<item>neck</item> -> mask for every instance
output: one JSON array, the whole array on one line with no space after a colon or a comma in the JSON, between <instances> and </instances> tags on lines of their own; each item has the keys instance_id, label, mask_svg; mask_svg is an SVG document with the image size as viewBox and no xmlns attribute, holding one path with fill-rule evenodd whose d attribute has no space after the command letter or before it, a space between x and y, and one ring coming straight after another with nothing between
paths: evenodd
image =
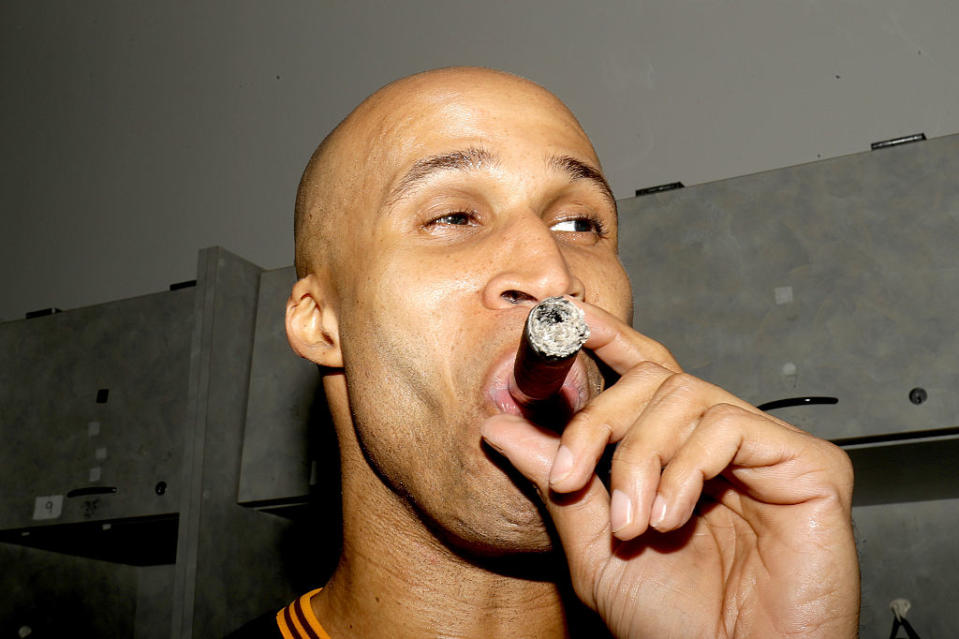
<instances>
[{"instance_id":1,"label":"neck","mask_svg":"<svg viewBox=\"0 0 959 639\"><path fill-rule=\"evenodd\" d=\"M440 541L401 498L381 482L363 458L355 439L339 428L343 484L343 548L338 566L324 589L312 601L314 612L331 637L422 637L493 638L499 637L554 638L567 637L567 607L561 580L552 580L515 570L508 573L497 569L497 563L516 565L523 560L492 562L462 556Z\"/></svg>"},{"instance_id":2,"label":"neck","mask_svg":"<svg viewBox=\"0 0 959 639\"><path fill-rule=\"evenodd\" d=\"M331 580L313 603L314 611L332 637L362 636L367 637L423 638L428 637L488 638L503 637L553 638L566 637L564 608L561 596L554 583L526 582L519 579L501 576L463 562L443 551L403 544L394 546L391 550L359 548L354 544L347 544L339 565Z\"/></svg>"}]
</instances>

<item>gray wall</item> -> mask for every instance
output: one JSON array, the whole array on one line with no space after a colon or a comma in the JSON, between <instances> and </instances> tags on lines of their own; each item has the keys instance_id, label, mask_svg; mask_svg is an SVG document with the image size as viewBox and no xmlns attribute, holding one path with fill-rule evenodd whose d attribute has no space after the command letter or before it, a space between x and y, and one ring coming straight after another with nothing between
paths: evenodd
<instances>
[{"instance_id":1,"label":"gray wall","mask_svg":"<svg viewBox=\"0 0 959 639\"><path fill-rule=\"evenodd\" d=\"M932 137L959 132L959 4L953 0L726 0L471 2L191 2L7 0L0 5L0 122L4 164L0 176L0 321L20 317L26 311L51 306L72 308L164 289L169 283L194 278L196 249L218 243L268 269L291 263L291 205L300 170L316 142L364 96L390 79L422 69L453 64L482 64L521 73L551 88L572 106L593 138L619 198L638 188L676 180L693 184L860 151L872 141L920 131Z\"/></svg>"}]
</instances>

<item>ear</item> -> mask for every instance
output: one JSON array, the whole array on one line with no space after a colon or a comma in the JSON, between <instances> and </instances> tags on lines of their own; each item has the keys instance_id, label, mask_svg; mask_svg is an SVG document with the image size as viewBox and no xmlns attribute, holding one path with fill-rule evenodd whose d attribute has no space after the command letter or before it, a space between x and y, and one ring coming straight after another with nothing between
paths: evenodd
<instances>
[{"instance_id":1,"label":"ear","mask_svg":"<svg viewBox=\"0 0 959 639\"><path fill-rule=\"evenodd\" d=\"M337 318L326 290L316 276L311 274L297 281L294 286L286 307L286 332L291 347L299 356L325 367L342 368L343 362L339 341Z\"/></svg>"}]
</instances>

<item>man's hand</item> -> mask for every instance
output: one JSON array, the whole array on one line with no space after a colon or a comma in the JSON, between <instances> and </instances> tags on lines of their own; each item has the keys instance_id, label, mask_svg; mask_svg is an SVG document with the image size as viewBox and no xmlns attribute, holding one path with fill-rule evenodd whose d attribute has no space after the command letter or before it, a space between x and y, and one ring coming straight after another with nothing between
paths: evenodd
<instances>
[{"instance_id":1,"label":"man's hand","mask_svg":"<svg viewBox=\"0 0 959 639\"><path fill-rule=\"evenodd\" d=\"M622 377L571 419L561 436L548 433L520 418L501 414L483 424L483 437L536 486L552 518L566 554L574 588L581 599L600 614L616 637L693 639L793 637L835 639L858 635L859 575L851 519L852 467L846 455L838 448L769 415L717 387L682 372L666 349L595 306L581 303L593 334L585 346ZM614 444L609 492L595 474L597 463L609 444Z\"/></svg>"}]
</instances>

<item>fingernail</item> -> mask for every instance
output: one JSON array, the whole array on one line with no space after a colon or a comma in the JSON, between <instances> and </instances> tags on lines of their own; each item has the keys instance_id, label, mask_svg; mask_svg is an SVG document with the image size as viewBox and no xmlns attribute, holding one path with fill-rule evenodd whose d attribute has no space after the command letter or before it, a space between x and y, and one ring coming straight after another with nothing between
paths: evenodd
<instances>
[{"instance_id":1,"label":"fingernail","mask_svg":"<svg viewBox=\"0 0 959 639\"><path fill-rule=\"evenodd\" d=\"M659 528L666 520L667 508L667 502L662 495L657 494L652 506L651 510L650 525L655 528Z\"/></svg>"},{"instance_id":2,"label":"fingernail","mask_svg":"<svg viewBox=\"0 0 959 639\"><path fill-rule=\"evenodd\" d=\"M566 479L572 471L574 463L574 457L571 450L563 444L558 450L555 457L550 474L550 484L556 484Z\"/></svg>"},{"instance_id":3,"label":"fingernail","mask_svg":"<svg viewBox=\"0 0 959 639\"><path fill-rule=\"evenodd\" d=\"M610 517L610 524L613 533L618 532L630 524L632 520L632 502L626 493L618 489L614 489L611 496Z\"/></svg>"}]
</instances>

